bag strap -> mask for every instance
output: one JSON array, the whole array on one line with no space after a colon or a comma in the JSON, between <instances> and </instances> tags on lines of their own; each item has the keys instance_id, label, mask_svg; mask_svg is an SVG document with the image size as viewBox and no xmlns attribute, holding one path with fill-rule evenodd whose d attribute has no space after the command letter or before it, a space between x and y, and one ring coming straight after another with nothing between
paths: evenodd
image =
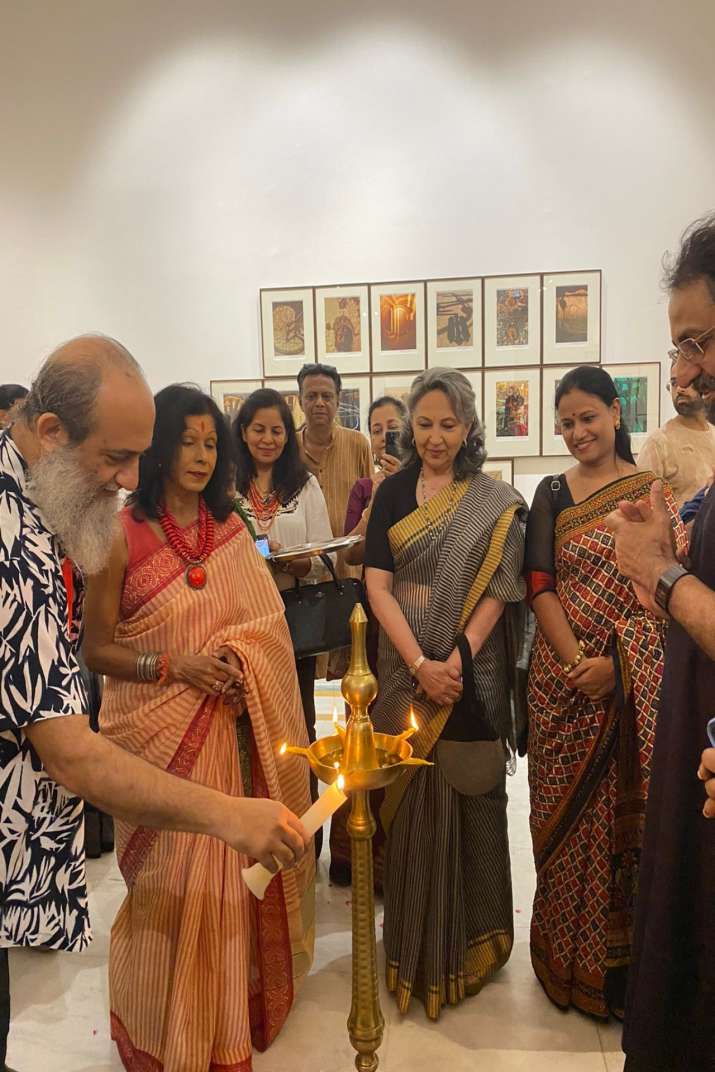
<instances>
[{"instance_id":1,"label":"bag strap","mask_svg":"<svg viewBox=\"0 0 715 1072\"><path fill-rule=\"evenodd\" d=\"M319 556L322 562L331 575L337 589L341 595L344 590L344 585L337 575L331 558L325 553L321 553Z\"/></svg>"}]
</instances>

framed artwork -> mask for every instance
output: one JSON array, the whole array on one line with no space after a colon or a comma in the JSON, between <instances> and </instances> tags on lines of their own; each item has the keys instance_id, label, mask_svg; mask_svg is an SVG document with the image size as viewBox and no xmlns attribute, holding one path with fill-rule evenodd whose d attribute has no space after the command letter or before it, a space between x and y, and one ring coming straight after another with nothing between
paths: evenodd
<instances>
[{"instance_id":1,"label":"framed artwork","mask_svg":"<svg viewBox=\"0 0 715 1072\"><path fill-rule=\"evenodd\" d=\"M601 358L601 271L588 271L575 273L557 273L543 276L543 323L544 331L543 364L569 364L598 363Z\"/></svg>"},{"instance_id":2,"label":"framed artwork","mask_svg":"<svg viewBox=\"0 0 715 1072\"><path fill-rule=\"evenodd\" d=\"M416 373L389 376L372 376L372 401L384 396L396 397L407 405L408 399ZM470 382L475 393L475 399L477 414L482 420L483 412L483 372L462 369L463 374Z\"/></svg>"},{"instance_id":3,"label":"framed artwork","mask_svg":"<svg viewBox=\"0 0 715 1072\"><path fill-rule=\"evenodd\" d=\"M541 359L541 277L537 275L487 277L484 281L484 365L494 367L508 367L539 364Z\"/></svg>"},{"instance_id":4,"label":"framed artwork","mask_svg":"<svg viewBox=\"0 0 715 1072\"><path fill-rule=\"evenodd\" d=\"M482 366L482 282L480 278L433 280L427 282L426 296L427 304L427 365L435 367L473 368Z\"/></svg>"},{"instance_id":5,"label":"framed artwork","mask_svg":"<svg viewBox=\"0 0 715 1072\"><path fill-rule=\"evenodd\" d=\"M232 418L236 416L245 400L256 390L260 389L264 384L259 380L210 380L210 394L224 414Z\"/></svg>"},{"instance_id":6,"label":"framed artwork","mask_svg":"<svg viewBox=\"0 0 715 1072\"><path fill-rule=\"evenodd\" d=\"M545 456L553 456L568 455L569 452L564 443L555 406L555 394L561 380L573 366L550 366L542 368L542 444L541 453Z\"/></svg>"},{"instance_id":7,"label":"framed artwork","mask_svg":"<svg viewBox=\"0 0 715 1072\"><path fill-rule=\"evenodd\" d=\"M263 361L264 376L287 376L298 373L303 364L315 362L315 346L313 292L312 288L280 289L262 289L260 293Z\"/></svg>"},{"instance_id":8,"label":"framed artwork","mask_svg":"<svg viewBox=\"0 0 715 1072\"><path fill-rule=\"evenodd\" d=\"M367 418L370 402L370 376L354 376L352 377L342 377L342 388L339 403L337 420L341 425L367 433ZM305 419L300 403L296 379L289 380L266 380L263 385L278 391L285 399L290 409L297 429L303 424Z\"/></svg>"},{"instance_id":9,"label":"framed artwork","mask_svg":"<svg viewBox=\"0 0 715 1072\"><path fill-rule=\"evenodd\" d=\"M372 355L372 367L375 372L417 371L425 367L425 285L423 281L374 284L370 287Z\"/></svg>"},{"instance_id":10,"label":"framed artwork","mask_svg":"<svg viewBox=\"0 0 715 1072\"><path fill-rule=\"evenodd\" d=\"M317 288L315 292L317 361L335 366L341 374L370 372L369 298L367 285Z\"/></svg>"},{"instance_id":11,"label":"framed artwork","mask_svg":"<svg viewBox=\"0 0 715 1072\"><path fill-rule=\"evenodd\" d=\"M603 366L612 378L621 401L622 415L631 435L631 444L634 455L639 452L648 434L660 426L661 366L657 361L652 363L627 363Z\"/></svg>"},{"instance_id":12,"label":"framed artwork","mask_svg":"<svg viewBox=\"0 0 715 1072\"><path fill-rule=\"evenodd\" d=\"M514 466L513 459L496 459L488 458L483 467L484 473L496 480L501 480L513 485L514 473Z\"/></svg>"},{"instance_id":13,"label":"framed artwork","mask_svg":"<svg viewBox=\"0 0 715 1072\"><path fill-rule=\"evenodd\" d=\"M489 455L495 457L539 456L540 452L540 423L541 413L540 390L540 368L517 368L488 370L484 374L484 420L486 428L486 448Z\"/></svg>"}]
</instances>

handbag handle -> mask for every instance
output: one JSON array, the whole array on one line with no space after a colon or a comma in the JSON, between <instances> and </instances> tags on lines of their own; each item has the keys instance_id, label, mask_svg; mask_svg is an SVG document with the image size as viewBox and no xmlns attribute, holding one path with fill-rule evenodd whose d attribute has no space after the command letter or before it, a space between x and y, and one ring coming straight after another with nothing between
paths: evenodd
<instances>
[{"instance_id":1,"label":"handbag handle","mask_svg":"<svg viewBox=\"0 0 715 1072\"><path fill-rule=\"evenodd\" d=\"M322 562L331 575L338 592L342 594L344 590L344 585L337 576L332 560L326 553L321 553L319 556Z\"/></svg>"}]
</instances>

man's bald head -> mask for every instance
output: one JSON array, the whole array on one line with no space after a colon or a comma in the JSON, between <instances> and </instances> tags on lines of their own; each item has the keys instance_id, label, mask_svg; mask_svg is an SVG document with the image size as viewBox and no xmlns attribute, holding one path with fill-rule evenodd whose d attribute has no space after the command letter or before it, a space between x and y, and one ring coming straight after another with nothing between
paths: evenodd
<instances>
[{"instance_id":1,"label":"man's bald head","mask_svg":"<svg viewBox=\"0 0 715 1072\"><path fill-rule=\"evenodd\" d=\"M117 340L98 334L87 334L72 339L62 344L47 358L34 381L21 409L21 416L31 427L42 414L51 413L59 418L72 444L83 442L95 427L99 397L108 390L129 381L143 393L150 394L140 366L128 350Z\"/></svg>"}]
</instances>

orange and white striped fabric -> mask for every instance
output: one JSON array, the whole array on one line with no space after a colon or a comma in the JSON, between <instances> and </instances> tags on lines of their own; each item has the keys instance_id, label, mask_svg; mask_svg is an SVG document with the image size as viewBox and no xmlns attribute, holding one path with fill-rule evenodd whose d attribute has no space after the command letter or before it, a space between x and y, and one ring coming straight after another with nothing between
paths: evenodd
<instances>
[{"instance_id":1,"label":"orange and white striped fabric","mask_svg":"<svg viewBox=\"0 0 715 1072\"><path fill-rule=\"evenodd\" d=\"M274 879L262 904L251 897L239 872L250 861L209 836L135 828L120 822L116 826L118 859L129 891L111 930L110 995L112 1034L128 1072L250 1072L252 1048L264 1049L278 1033L290 1009L297 986L311 966L314 937L314 859L311 851L299 867ZM282 801L299 816L311 805L305 761L276 755L282 740L307 744L291 644L281 600L268 570L243 525L235 516L216 526L216 548L206 563L209 583L199 592L185 584L182 565L168 546L126 510L121 514L130 552L115 642L134 651L211 654L226 643L241 658L246 684L246 718L250 718L253 793ZM182 683L165 687L108 679L100 719L101 731L125 749L168 771L235 796L243 795L234 709Z\"/></svg>"}]
</instances>

